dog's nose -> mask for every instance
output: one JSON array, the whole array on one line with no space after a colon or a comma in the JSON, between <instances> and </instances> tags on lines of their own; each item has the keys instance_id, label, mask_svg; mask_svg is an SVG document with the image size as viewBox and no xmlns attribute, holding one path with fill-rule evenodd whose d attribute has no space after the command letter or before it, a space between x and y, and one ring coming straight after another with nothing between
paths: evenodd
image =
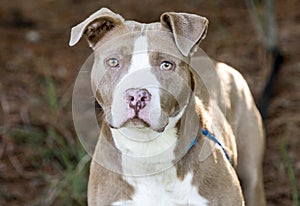
<instances>
[{"instance_id":1,"label":"dog's nose","mask_svg":"<svg viewBox=\"0 0 300 206\"><path fill-rule=\"evenodd\" d=\"M134 110L136 113L140 111L142 109L149 103L151 99L151 95L149 91L145 89L130 89L126 90L126 98L130 108L134 109Z\"/></svg>"}]
</instances>

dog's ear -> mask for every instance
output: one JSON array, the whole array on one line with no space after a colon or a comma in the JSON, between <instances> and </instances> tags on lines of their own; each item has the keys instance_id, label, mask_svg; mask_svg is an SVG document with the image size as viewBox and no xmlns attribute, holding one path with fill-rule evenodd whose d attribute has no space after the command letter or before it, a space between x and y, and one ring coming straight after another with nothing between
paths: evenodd
<instances>
[{"instance_id":1,"label":"dog's ear","mask_svg":"<svg viewBox=\"0 0 300 206\"><path fill-rule=\"evenodd\" d=\"M69 44L70 46L74 46L81 38L84 34L88 42L90 47L94 48L96 44L103 36L116 27L122 25L124 21L124 19L119 15L106 8L103 8L94 13L85 20L79 24L72 28L71 33Z\"/></svg>"},{"instance_id":2,"label":"dog's ear","mask_svg":"<svg viewBox=\"0 0 300 206\"><path fill-rule=\"evenodd\" d=\"M161 15L160 20L161 24L166 27L170 29L174 36L175 42L178 48L184 56L187 56L194 52L201 41L205 38L207 30L208 24L208 20L204 17L193 14L182 13L170 12L166 12Z\"/></svg>"}]
</instances>

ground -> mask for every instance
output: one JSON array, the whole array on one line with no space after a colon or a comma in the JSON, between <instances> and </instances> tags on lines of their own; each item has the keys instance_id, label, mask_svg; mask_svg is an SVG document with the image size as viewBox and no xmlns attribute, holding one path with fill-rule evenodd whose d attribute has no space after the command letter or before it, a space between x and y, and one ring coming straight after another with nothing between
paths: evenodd
<instances>
[{"instance_id":1,"label":"ground","mask_svg":"<svg viewBox=\"0 0 300 206\"><path fill-rule=\"evenodd\" d=\"M68 45L70 28L104 5L127 18L146 22L157 21L163 11L182 11L199 14L207 17L210 21L207 38L200 46L212 58L225 62L236 68L245 76L256 99L257 100L266 81L270 63L262 42L258 37L249 11L244 1L172 0L130 0L126 1L106 0L98 1L68 0L63 1L55 0L0 1L0 160L0 205L86 205L86 181L89 158L81 147L74 131L71 113L71 102L73 85L80 67L91 52L84 40L71 49ZM266 134L266 150L264 162L264 180L268 205L299 205L298 195L300 186L300 112L300 48L300 2L297 0L277 1L275 7L278 30L277 40L284 57L284 61L276 82L265 122Z\"/></svg>"}]
</instances>

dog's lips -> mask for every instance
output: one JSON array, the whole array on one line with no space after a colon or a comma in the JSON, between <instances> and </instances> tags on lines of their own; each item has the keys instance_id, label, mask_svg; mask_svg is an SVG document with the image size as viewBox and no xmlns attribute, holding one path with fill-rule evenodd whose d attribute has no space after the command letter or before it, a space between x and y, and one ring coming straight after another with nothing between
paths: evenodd
<instances>
[{"instance_id":1,"label":"dog's lips","mask_svg":"<svg viewBox=\"0 0 300 206\"><path fill-rule=\"evenodd\" d=\"M142 129L146 128L150 128L154 131L160 133L164 132L164 131L167 126L169 122L167 120L164 124L157 128L142 119L136 117L127 120L123 123L121 125L117 126L109 122L106 122L109 127L113 129L119 129L123 127L131 128Z\"/></svg>"},{"instance_id":2,"label":"dog's lips","mask_svg":"<svg viewBox=\"0 0 300 206\"><path fill-rule=\"evenodd\" d=\"M135 117L131 119L129 119L129 120L125 122L124 126L127 127L132 127L141 128L150 127L150 125L142 119L138 118L139 117Z\"/></svg>"}]
</instances>

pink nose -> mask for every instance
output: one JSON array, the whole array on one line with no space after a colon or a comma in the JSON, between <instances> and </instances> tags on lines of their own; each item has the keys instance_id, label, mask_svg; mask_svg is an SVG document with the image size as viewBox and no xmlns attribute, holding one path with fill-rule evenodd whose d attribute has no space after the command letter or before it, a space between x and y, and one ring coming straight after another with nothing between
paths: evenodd
<instances>
[{"instance_id":1,"label":"pink nose","mask_svg":"<svg viewBox=\"0 0 300 206\"><path fill-rule=\"evenodd\" d=\"M135 112L136 114L145 107L150 102L151 98L151 94L145 89L130 89L126 90L126 99L130 108L132 108Z\"/></svg>"}]
</instances>

